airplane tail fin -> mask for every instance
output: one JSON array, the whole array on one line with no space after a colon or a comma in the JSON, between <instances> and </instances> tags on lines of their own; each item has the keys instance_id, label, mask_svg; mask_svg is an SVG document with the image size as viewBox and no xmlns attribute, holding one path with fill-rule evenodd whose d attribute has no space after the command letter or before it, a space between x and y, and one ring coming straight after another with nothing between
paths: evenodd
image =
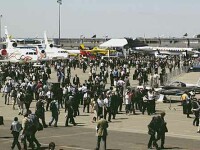
<instances>
[{"instance_id":1,"label":"airplane tail fin","mask_svg":"<svg viewBox=\"0 0 200 150\"><path fill-rule=\"evenodd\" d=\"M80 50L85 50L85 48L84 44L81 44L80 46Z\"/></svg>"},{"instance_id":2,"label":"airplane tail fin","mask_svg":"<svg viewBox=\"0 0 200 150\"><path fill-rule=\"evenodd\" d=\"M128 48L133 48L137 47L148 46L147 44L137 39L133 40L132 38L124 38L126 39L128 44L125 46Z\"/></svg>"},{"instance_id":3,"label":"airplane tail fin","mask_svg":"<svg viewBox=\"0 0 200 150\"><path fill-rule=\"evenodd\" d=\"M46 50L50 50L49 49L54 47L54 45L53 44L49 44L47 37L46 31L44 31L44 40L45 44L44 42L46 49Z\"/></svg>"},{"instance_id":4,"label":"airplane tail fin","mask_svg":"<svg viewBox=\"0 0 200 150\"><path fill-rule=\"evenodd\" d=\"M6 42L9 42L10 41L8 33L7 26L5 26L5 30Z\"/></svg>"},{"instance_id":5,"label":"airplane tail fin","mask_svg":"<svg viewBox=\"0 0 200 150\"><path fill-rule=\"evenodd\" d=\"M46 46L48 46L49 45L47 37L46 31L44 31L44 41Z\"/></svg>"},{"instance_id":6,"label":"airplane tail fin","mask_svg":"<svg viewBox=\"0 0 200 150\"><path fill-rule=\"evenodd\" d=\"M10 48L12 48L12 42L10 41L10 37L8 33L7 26L5 26L5 33L7 46L8 50Z\"/></svg>"}]
</instances>

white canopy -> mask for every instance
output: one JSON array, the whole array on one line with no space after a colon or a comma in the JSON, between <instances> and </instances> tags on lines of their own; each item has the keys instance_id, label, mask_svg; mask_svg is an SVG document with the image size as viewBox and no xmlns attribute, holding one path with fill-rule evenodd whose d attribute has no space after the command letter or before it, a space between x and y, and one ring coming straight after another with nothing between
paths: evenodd
<instances>
[{"instance_id":1,"label":"white canopy","mask_svg":"<svg viewBox=\"0 0 200 150\"><path fill-rule=\"evenodd\" d=\"M99 47L122 47L126 45L127 44L127 40L125 39L110 39L110 40L103 43L104 44L99 45Z\"/></svg>"}]
</instances>

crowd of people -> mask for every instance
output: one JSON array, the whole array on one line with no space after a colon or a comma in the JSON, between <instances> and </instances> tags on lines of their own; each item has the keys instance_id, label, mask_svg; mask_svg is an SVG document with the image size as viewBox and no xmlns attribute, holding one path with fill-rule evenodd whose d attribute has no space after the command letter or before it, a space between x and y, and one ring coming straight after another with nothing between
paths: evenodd
<instances>
[{"instance_id":1,"label":"crowd of people","mask_svg":"<svg viewBox=\"0 0 200 150\"><path fill-rule=\"evenodd\" d=\"M21 140L25 150L27 146L26 140L32 148L41 146L35 137L35 133L42 128L46 128L52 124L57 127L60 113L60 109L64 109L66 114L65 127L69 126L69 123L76 125L75 117L80 115L80 113L93 113L92 122L96 122L102 117L109 122L116 118L117 114L123 110L123 105L125 105L125 111L126 115L140 113L145 114L146 109L148 115L155 114L156 110L155 95L154 88L164 84L164 80L163 78L166 72L171 72L173 68L178 68L191 65L193 60L189 59L186 59L182 62L176 57L170 60L164 59L156 59L153 57L136 55L127 59L117 58L102 59L98 58L93 60L85 59L77 59L59 60L48 62L41 62L40 65L35 65L30 63L24 64L20 64L2 63L0 68L1 78L0 78L2 90L6 106L12 103L13 110L18 109L18 115L23 115L22 128L18 124L18 118L15 117L11 130L13 131L14 141L11 148L14 148L16 144L20 150L21 147L18 141L19 133L20 131L22 135ZM83 80L82 76L77 74L72 74L72 69L76 70L77 68L82 69L84 74L88 74L88 78ZM50 121L46 124L45 111L51 111L52 117ZM138 85L142 85L143 88L132 87L130 80L138 80ZM33 101L36 101L35 112L31 112L30 107ZM51 82L52 72L56 72L57 81ZM152 87L149 91L145 87L148 85ZM80 111L80 105L83 105L83 112ZM131 72L134 72L132 77Z\"/></svg>"}]
</instances>

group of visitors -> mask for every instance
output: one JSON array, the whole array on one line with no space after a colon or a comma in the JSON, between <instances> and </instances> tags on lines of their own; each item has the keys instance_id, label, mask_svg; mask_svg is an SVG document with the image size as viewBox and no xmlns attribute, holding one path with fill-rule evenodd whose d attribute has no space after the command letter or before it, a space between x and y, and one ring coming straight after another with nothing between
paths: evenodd
<instances>
[{"instance_id":1,"label":"group of visitors","mask_svg":"<svg viewBox=\"0 0 200 150\"><path fill-rule=\"evenodd\" d=\"M92 113L94 114L91 119L92 122L97 122L97 130L101 126L99 122L102 118L109 122L116 118L117 114L123 110L123 103L125 106L126 115L135 114L139 113L144 114L146 110L148 115L155 114L156 110L155 93L153 88L164 84L164 79L162 78L167 71L167 66L170 72L172 68L181 68L181 62L177 57L172 60L165 60L155 59L148 56L142 56L136 55L127 59L115 58L103 59L97 58L93 60L85 59L79 59L59 60L48 62L43 62L39 65L35 65L30 63L26 64L20 64L2 63L0 69L1 75L2 75L0 80L3 94L6 105L10 105L12 100L12 107L14 111L17 105L18 111L18 115L23 115L22 126L19 125L18 117L15 117L11 128L14 139L12 146L12 150L17 145L19 150L21 147L18 141L20 131L22 135L21 138L24 149L27 149L27 140L30 147L39 147L42 145L36 140L35 133L42 128L46 128L52 124L57 128L60 113L60 109L64 109L66 114L65 126L67 127L70 123L76 126L75 117L80 115L80 113ZM80 74L72 74L72 69L76 70L77 68L82 69L84 74L88 74L88 78L83 80ZM52 117L48 123L46 123L45 112L47 111L51 111ZM142 87L133 87L129 79L138 81L138 85L142 85ZM57 78L57 82L50 82L52 76L52 72L56 72ZM36 101L35 112L31 112L30 107L34 101ZM155 137L151 134L151 141L154 141L155 146ZM97 150L99 148L100 138L98 138ZM80 111L80 105L83 105L83 112ZM108 127L108 123L102 123L106 128ZM151 85L151 89L146 88L147 85ZM189 64L191 60L184 60ZM161 114L161 122L165 122L163 120ZM98 130L98 135L101 135L100 131ZM134 72L132 77L130 72ZM37 122L32 125L31 122ZM105 137L101 138L106 141ZM151 147L150 143L147 147Z\"/></svg>"}]
</instances>

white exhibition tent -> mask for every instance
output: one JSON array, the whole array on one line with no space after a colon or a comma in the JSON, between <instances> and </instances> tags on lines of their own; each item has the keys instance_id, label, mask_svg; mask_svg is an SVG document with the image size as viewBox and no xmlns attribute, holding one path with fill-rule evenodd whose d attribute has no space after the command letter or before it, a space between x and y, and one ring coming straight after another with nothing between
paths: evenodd
<instances>
[{"instance_id":1,"label":"white exhibition tent","mask_svg":"<svg viewBox=\"0 0 200 150\"><path fill-rule=\"evenodd\" d=\"M122 48L122 50L124 54L125 58L126 56L126 52L124 48L125 45L128 44L127 40L125 39L111 39L105 42L98 46L101 47L106 48L104 47L109 48L114 48L112 47Z\"/></svg>"},{"instance_id":2,"label":"white exhibition tent","mask_svg":"<svg viewBox=\"0 0 200 150\"><path fill-rule=\"evenodd\" d=\"M101 47L123 47L128 43L126 39L111 39L105 42L98 46Z\"/></svg>"}]
</instances>

